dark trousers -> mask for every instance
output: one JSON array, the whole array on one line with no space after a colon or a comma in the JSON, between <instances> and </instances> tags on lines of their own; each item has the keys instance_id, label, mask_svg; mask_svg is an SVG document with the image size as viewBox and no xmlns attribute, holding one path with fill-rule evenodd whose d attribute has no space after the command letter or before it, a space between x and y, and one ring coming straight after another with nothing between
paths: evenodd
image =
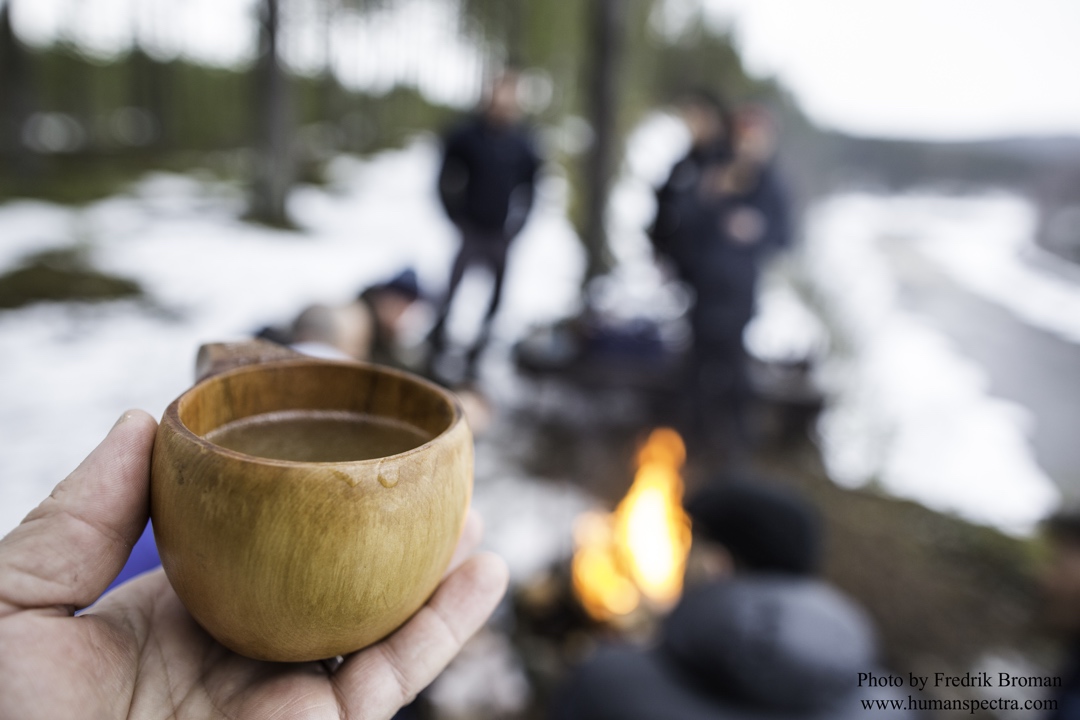
<instances>
[{"instance_id":1,"label":"dark trousers","mask_svg":"<svg viewBox=\"0 0 1080 720\"><path fill-rule=\"evenodd\" d=\"M751 442L748 414L752 395L748 371L748 358L742 340L742 334L749 320L749 314L742 310L720 312L714 308L696 308L692 313L694 344L689 360L684 385L684 417L691 434L724 456L730 464L737 465L743 461Z\"/></svg>"},{"instance_id":2,"label":"dark trousers","mask_svg":"<svg viewBox=\"0 0 1080 720\"><path fill-rule=\"evenodd\" d=\"M436 322L430 336L433 352L437 354L445 348L445 326L455 294L468 267L479 266L485 268L492 274L493 287L487 311L484 317L480 333L469 352L470 363L474 361L489 340L491 325L500 305L508 251L511 239L503 232L461 227L461 245L452 267L447 292L439 309Z\"/></svg>"}]
</instances>

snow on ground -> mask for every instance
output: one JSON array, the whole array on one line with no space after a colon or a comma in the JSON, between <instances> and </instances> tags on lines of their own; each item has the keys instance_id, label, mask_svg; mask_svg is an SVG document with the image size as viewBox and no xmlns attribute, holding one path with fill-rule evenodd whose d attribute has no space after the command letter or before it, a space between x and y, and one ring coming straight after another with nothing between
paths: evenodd
<instances>
[{"instance_id":1,"label":"snow on ground","mask_svg":"<svg viewBox=\"0 0 1080 720\"><path fill-rule=\"evenodd\" d=\"M1036 464L1028 439L1033 420L1022 407L988 395L986 373L956 351L946 336L898 305L895 276L877 242L884 237L893 237L910 221L919 222L916 237L922 248L948 234L955 217L943 214L944 229L926 217L896 211L897 199L850 194L823 201L811 213L802 261L814 295L832 333L832 350L820 376L832 399L818 426L826 465L835 481L851 486L875 481L888 492L981 523L1020 533L1027 532L1058 503L1059 491ZM949 253L944 244L935 244L935 252ZM960 217L968 210L961 200Z\"/></svg>"},{"instance_id":2,"label":"snow on ground","mask_svg":"<svg viewBox=\"0 0 1080 720\"><path fill-rule=\"evenodd\" d=\"M363 287L411 265L418 271L423 288L441 293L455 245L454 231L444 220L433 191L438 149L424 137L405 148L362 161L343 157L332 167L330 188L301 187L291 198L290 211L304 230L289 233L240 222L244 199L235 190L195 177L153 174L125 193L79 209L36 202L15 202L0 206L0 268L7 268L29 251L80 243L89 249L98 267L138 279L151 294L152 303L115 303L98 306L40 304L0 314L0 469L0 535L14 527L98 442L125 408L140 407L159 417L169 402L190 386L196 348L204 342L239 338L265 324L288 321L308 302L347 302ZM509 341L515 331L570 312L577 302L583 256L565 214L565 184L555 176L542 183L534 216L511 252L505 297L495 335ZM468 278L462 290L468 311L455 313L450 332L469 332L469 320L478 320L487 289L484 280Z\"/></svg>"},{"instance_id":3,"label":"snow on ground","mask_svg":"<svg viewBox=\"0 0 1080 720\"><path fill-rule=\"evenodd\" d=\"M953 197L927 193L915 193L889 197L863 196L861 203L874 206L869 213L876 228L910 240L956 282L970 291L1005 308L1023 321L1075 343L1080 343L1080 270L1073 264L1038 247L1034 242L1037 218L1034 205L1017 195L997 193L965 197Z\"/></svg>"}]
</instances>

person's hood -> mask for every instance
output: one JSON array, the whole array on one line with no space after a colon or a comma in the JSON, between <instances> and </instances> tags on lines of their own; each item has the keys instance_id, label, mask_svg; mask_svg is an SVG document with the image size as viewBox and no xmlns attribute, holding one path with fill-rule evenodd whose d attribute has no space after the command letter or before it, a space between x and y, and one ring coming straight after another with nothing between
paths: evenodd
<instances>
[{"instance_id":1,"label":"person's hood","mask_svg":"<svg viewBox=\"0 0 1080 720\"><path fill-rule=\"evenodd\" d=\"M864 612L845 596L822 582L794 577L765 575L741 577L690 589L666 621L662 653L694 678L700 687L713 694L780 711L817 711L836 704L855 690L859 673L876 667L876 645L871 626Z\"/></svg>"}]
</instances>

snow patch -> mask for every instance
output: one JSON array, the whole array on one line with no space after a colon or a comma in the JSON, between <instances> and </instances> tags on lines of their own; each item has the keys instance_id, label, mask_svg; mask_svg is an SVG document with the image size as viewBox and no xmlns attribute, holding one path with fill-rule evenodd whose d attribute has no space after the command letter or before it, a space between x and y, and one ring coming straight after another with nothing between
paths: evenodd
<instances>
[{"instance_id":1,"label":"snow patch","mask_svg":"<svg viewBox=\"0 0 1080 720\"><path fill-rule=\"evenodd\" d=\"M1035 462L1028 439L1032 426L1032 416L1020 406L989 396L987 379L982 369L959 354L947 338L918 317L901 309L896 296L896 279L876 241L889 229L893 199L849 194L821 202L812 212L802 261L832 333L833 352L821 369L821 381L830 389L831 401L819 424L821 445L829 473L840 485L855 486L874 481L889 493L919 501L934 509L1016 533L1028 532L1058 504L1059 491ZM918 229L916 237L923 243L934 235Z\"/></svg>"}]
</instances>

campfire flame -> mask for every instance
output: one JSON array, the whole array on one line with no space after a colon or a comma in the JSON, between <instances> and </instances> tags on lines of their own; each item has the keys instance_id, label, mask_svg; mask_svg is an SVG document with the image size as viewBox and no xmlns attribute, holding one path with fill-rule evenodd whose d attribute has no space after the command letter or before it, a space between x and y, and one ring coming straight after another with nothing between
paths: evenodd
<instances>
[{"instance_id":1,"label":"campfire flame","mask_svg":"<svg viewBox=\"0 0 1080 720\"><path fill-rule=\"evenodd\" d=\"M572 566L573 586L586 611L595 619L604 620L628 614L638 607L643 596L653 608L667 609L680 597L686 557L690 547L690 527L688 518L682 509L683 483L679 472L685 460L685 448L681 437L672 429L660 428L653 431L637 455L638 469L630 489L612 514L586 513L575 524L575 553Z\"/></svg>"}]
</instances>

